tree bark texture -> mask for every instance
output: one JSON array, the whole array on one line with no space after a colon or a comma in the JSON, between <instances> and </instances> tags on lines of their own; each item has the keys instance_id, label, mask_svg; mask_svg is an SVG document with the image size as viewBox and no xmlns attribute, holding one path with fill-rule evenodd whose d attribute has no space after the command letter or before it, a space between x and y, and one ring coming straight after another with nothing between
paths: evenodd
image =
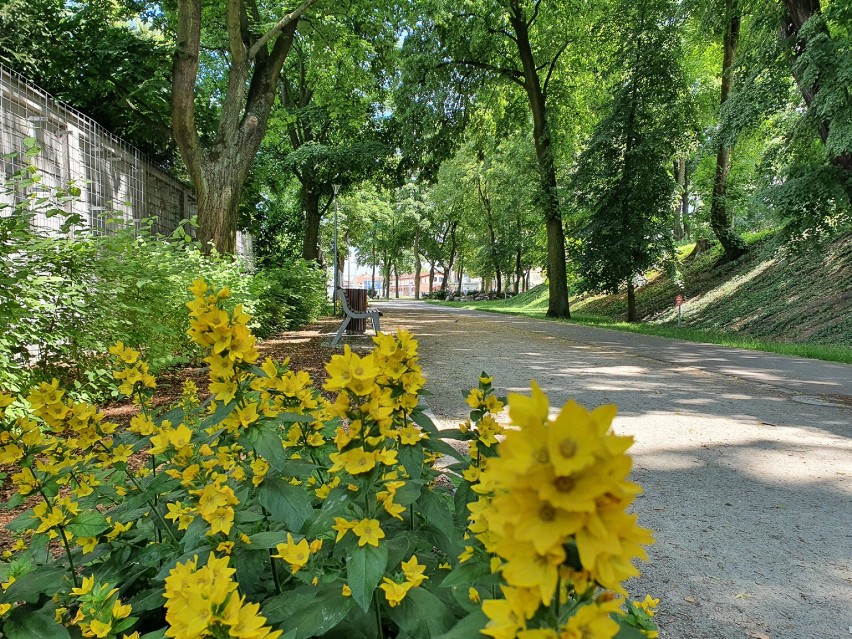
<instances>
[{"instance_id":1,"label":"tree bark texture","mask_svg":"<svg viewBox=\"0 0 852 639\"><path fill-rule=\"evenodd\" d=\"M415 274L414 291L416 300L420 299L421 292L420 277L422 270L422 261L419 251L420 229L418 228L415 234L414 245L413 249L415 264ZM432 266L430 273L429 291L431 294L432 286L432 280L434 277L434 266Z\"/></svg>"},{"instance_id":2,"label":"tree bark texture","mask_svg":"<svg viewBox=\"0 0 852 639\"><path fill-rule=\"evenodd\" d=\"M746 252L745 242L733 231L730 211L727 198L728 178L732 161L732 148L720 140L717 150L716 168L711 198L710 221L712 230L723 247L725 260L731 261L736 259ZM739 37L741 16L737 0L726 0L727 21L723 45L723 60L721 82L720 109L728 101L733 86L735 61Z\"/></svg>"},{"instance_id":3,"label":"tree bark texture","mask_svg":"<svg viewBox=\"0 0 852 639\"><path fill-rule=\"evenodd\" d=\"M556 173L551 134L547 117L546 96L543 90L530 42L529 29L520 0L510 0L509 21L514 33L523 72L523 85L528 98L533 118L533 135L539 172L547 232L547 266L549 289L548 317L570 318L567 281L565 241L558 195Z\"/></svg>"}]
</instances>

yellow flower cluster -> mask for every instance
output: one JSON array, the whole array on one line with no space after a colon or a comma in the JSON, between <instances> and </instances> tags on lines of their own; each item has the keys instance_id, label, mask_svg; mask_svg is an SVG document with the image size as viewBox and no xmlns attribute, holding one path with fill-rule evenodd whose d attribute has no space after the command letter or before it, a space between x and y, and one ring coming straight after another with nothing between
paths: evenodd
<instances>
[{"instance_id":1,"label":"yellow flower cluster","mask_svg":"<svg viewBox=\"0 0 852 639\"><path fill-rule=\"evenodd\" d=\"M256 603L248 602L236 592L238 585L233 579L236 570L229 566L229 557L218 558L211 552L207 563L199 568L197 556L184 563L178 563L165 580L166 620L169 626L164 635L178 639L197 639L208 636L226 636L238 639L277 639L283 631L273 631L267 626L265 617L259 614L260 606Z\"/></svg>"},{"instance_id":2,"label":"yellow flower cluster","mask_svg":"<svg viewBox=\"0 0 852 639\"><path fill-rule=\"evenodd\" d=\"M281 559L287 563L292 573L295 574L307 565L311 555L318 553L322 547L322 540L317 539L309 543L306 537L296 543L291 533L287 532L287 542L276 545L276 553L270 556Z\"/></svg>"},{"instance_id":3,"label":"yellow flower cluster","mask_svg":"<svg viewBox=\"0 0 852 639\"><path fill-rule=\"evenodd\" d=\"M426 566L418 563L417 555L412 555L408 560L401 563L402 575L397 577L396 580L385 577L379 586L384 592L387 603L391 607L396 607L405 597L411 588L418 587L430 577L424 574Z\"/></svg>"},{"instance_id":4,"label":"yellow flower cluster","mask_svg":"<svg viewBox=\"0 0 852 639\"><path fill-rule=\"evenodd\" d=\"M356 354L346 344L343 355L334 355L326 366L329 376L323 388L339 392L329 412L348 421L347 425L338 427L334 441L340 453L332 454L332 472L343 470L353 475L369 472L378 465L393 467L397 462L397 451L387 445L413 445L427 436L408 418L418 403L418 394L425 382L421 369L417 362L417 343L408 331L399 331L396 336L381 333L374 338L376 346L373 352L362 357Z\"/></svg>"},{"instance_id":5,"label":"yellow flower cluster","mask_svg":"<svg viewBox=\"0 0 852 639\"><path fill-rule=\"evenodd\" d=\"M512 639L526 629L526 623L540 606L551 605L561 581L577 598L586 596L596 584L625 595L622 581L639 573L631 563L635 557L648 558L642 546L654 542L649 531L636 525L636 516L625 512L640 488L627 480L632 463L626 452L633 438L612 434L610 427L616 409L606 405L590 412L573 402L567 403L552 421L549 417L548 399L534 382L531 396L509 395L509 416L516 429L509 430L475 489L483 496L470 507L472 515L470 528L488 551L503 559L502 574L508 585L503 599L484 602L483 609L491 620L484 632L498 639ZM560 631L560 636L609 639L619 628L607 615L619 605L608 601L587 603ZM570 559L567 551L575 547L579 566ZM571 635L572 623L585 630Z\"/></svg>"},{"instance_id":6,"label":"yellow flower cluster","mask_svg":"<svg viewBox=\"0 0 852 639\"><path fill-rule=\"evenodd\" d=\"M236 396L240 380L245 376L237 367L241 364L254 364L259 357L255 338L248 329L247 324L250 318L238 304L231 315L222 306L223 301L231 296L227 287L208 295L209 287L203 279L198 279L193 282L191 289L195 299L187 303L190 313L190 327L188 334L192 340L210 352L204 361L210 366L210 380L209 389L216 399L228 403Z\"/></svg>"},{"instance_id":7,"label":"yellow flower cluster","mask_svg":"<svg viewBox=\"0 0 852 639\"><path fill-rule=\"evenodd\" d=\"M118 588L112 588L106 583L96 583L93 575L84 578L81 586L73 589L69 593L75 600L77 611L71 622L79 627L84 637L95 637L99 639L114 637L120 632L131 626L135 620L129 617L132 609L131 604L123 604L117 596ZM57 616L61 618L66 610L60 609ZM138 639L138 633L134 633L136 639ZM126 635L126 639L131 639Z\"/></svg>"},{"instance_id":8,"label":"yellow flower cluster","mask_svg":"<svg viewBox=\"0 0 852 639\"><path fill-rule=\"evenodd\" d=\"M156 389L156 379L150 374L148 363L142 360L140 352L126 346L119 340L115 345L109 348L109 352L115 356L118 365L112 374L114 378L121 381L118 391L127 396L136 397L142 401L146 393L146 389Z\"/></svg>"},{"instance_id":9,"label":"yellow flower cluster","mask_svg":"<svg viewBox=\"0 0 852 639\"><path fill-rule=\"evenodd\" d=\"M498 441L497 437L503 433L503 426L499 424L496 418L503 410L505 404L496 397L492 386L493 378L483 372L480 377L478 387L471 390L466 401L473 410L471 414L472 418L459 425L460 432L473 436L468 443L468 452L470 459L470 464L462 473L463 477L470 483L476 483L479 479L481 473L486 469L488 458L494 455L494 447Z\"/></svg>"}]
</instances>

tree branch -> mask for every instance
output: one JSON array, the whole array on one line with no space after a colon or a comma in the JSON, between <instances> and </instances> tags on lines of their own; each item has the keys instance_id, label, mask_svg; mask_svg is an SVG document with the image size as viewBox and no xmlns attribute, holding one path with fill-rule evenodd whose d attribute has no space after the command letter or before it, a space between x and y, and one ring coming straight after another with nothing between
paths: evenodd
<instances>
[{"instance_id":1,"label":"tree branch","mask_svg":"<svg viewBox=\"0 0 852 639\"><path fill-rule=\"evenodd\" d=\"M527 23L527 28L531 27L533 23L534 23L538 16L541 3L541 0L536 0L534 8L533 14Z\"/></svg>"},{"instance_id":2,"label":"tree branch","mask_svg":"<svg viewBox=\"0 0 852 639\"><path fill-rule=\"evenodd\" d=\"M173 63L172 92L172 132L192 180L198 189L201 183L201 156L200 141L195 124L195 86L199 64L200 39L201 35L201 13L200 0L178 0L178 16L177 39Z\"/></svg>"},{"instance_id":3,"label":"tree branch","mask_svg":"<svg viewBox=\"0 0 852 639\"><path fill-rule=\"evenodd\" d=\"M264 48L269 41L274 38L289 24L299 19L316 0L304 0L302 4L292 12L283 17L269 30L260 37L254 44L249 51L249 57L254 58L262 48Z\"/></svg>"},{"instance_id":4,"label":"tree branch","mask_svg":"<svg viewBox=\"0 0 852 639\"><path fill-rule=\"evenodd\" d=\"M551 77L559 58L566 49L571 40L566 40L554 57L551 62L543 85L543 92L545 95L547 94L548 86Z\"/></svg>"},{"instance_id":5,"label":"tree branch","mask_svg":"<svg viewBox=\"0 0 852 639\"><path fill-rule=\"evenodd\" d=\"M493 72L517 84L522 87L525 87L521 72L514 69L508 69L500 67L474 60L454 60L440 63L436 66L444 66L461 65L485 70Z\"/></svg>"}]
</instances>

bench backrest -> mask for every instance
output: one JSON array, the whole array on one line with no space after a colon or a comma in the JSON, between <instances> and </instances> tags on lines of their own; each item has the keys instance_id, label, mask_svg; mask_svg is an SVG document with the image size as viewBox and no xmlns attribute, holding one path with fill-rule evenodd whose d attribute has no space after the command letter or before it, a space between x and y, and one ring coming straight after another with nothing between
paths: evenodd
<instances>
[{"instance_id":1,"label":"bench backrest","mask_svg":"<svg viewBox=\"0 0 852 639\"><path fill-rule=\"evenodd\" d=\"M352 311L349 307L347 297L343 288L338 287L337 292L338 299L341 301L344 311L348 315L352 315Z\"/></svg>"}]
</instances>

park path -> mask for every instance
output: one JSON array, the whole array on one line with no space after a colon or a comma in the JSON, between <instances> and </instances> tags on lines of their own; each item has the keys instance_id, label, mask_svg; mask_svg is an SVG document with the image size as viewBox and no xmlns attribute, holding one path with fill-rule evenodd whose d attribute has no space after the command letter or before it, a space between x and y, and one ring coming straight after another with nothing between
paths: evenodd
<instances>
[{"instance_id":1,"label":"park path","mask_svg":"<svg viewBox=\"0 0 852 639\"><path fill-rule=\"evenodd\" d=\"M530 378L536 379L557 408L572 397L590 408L605 403L618 404L615 431L635 436L633 477L646 491L635 503L642 525L654 529L657 543L649 549L650 561L642 566L643 576L627 584L632 595L641 598L647 592L661 598L661 637L676 639L829 639L850 638L852 630L852 366L827 364L596 329L408 302L388 302L378 305L384 312L383 329L408 328L419 338L422 365L429 380L430 404L442 427L451 427L468 415L464 395L483 370L494 376L497 392L528 392Z\"/></svg>"}]
</instances>

